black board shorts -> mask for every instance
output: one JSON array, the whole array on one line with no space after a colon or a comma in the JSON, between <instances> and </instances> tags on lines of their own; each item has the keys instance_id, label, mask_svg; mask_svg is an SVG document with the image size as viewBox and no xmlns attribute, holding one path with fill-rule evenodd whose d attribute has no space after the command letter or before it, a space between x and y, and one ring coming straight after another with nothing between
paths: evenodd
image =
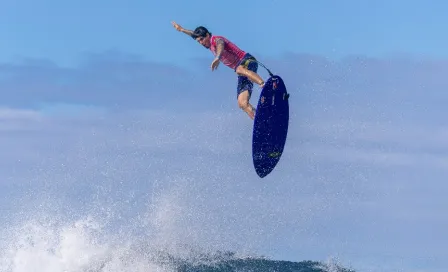
<instances>
[{"instance_id":1,"label":"black board shorts","mask_svg":"<svg viewBox=\"0 0 448 272\"><path fill-rule=\"evenodd\" d=\"M249 80L246 76L242 76L238 75L237 93L237 97L244 91L249 91L249 97L251 96L253 87L253 82ZM248 53L246 53L246 54L237 66L241 65L247 69L256 73L258 69L258 63L254 57Z\"/></svg>"}]
</instances>

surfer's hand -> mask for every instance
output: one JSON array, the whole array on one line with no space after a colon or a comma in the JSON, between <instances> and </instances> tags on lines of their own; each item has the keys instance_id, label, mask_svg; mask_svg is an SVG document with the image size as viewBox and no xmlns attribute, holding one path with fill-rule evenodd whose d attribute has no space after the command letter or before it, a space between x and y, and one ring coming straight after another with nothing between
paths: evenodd
<instances>
[{"instance_id":1,"label":"surfer's hand","mask_svg":"<svg viewBox=\"0 0 448 272\"><path fill-rule=\"evenodd\" d=\"M172 24L174 28L178 31L182 31L183 28L178 24L174 21L172 21Z\"/></svg>"},{"instance_id":2,"label":"surfer's hand","mask_svg":"<svg viewBox=\"0 0 448 272\"><path fill-rule=\"evenodd\" d=\"M219 58L215 58L212 63L211 66L212 71L216 69L217 69L218 66L220 62Z\"/></svg>"}]
</instances>

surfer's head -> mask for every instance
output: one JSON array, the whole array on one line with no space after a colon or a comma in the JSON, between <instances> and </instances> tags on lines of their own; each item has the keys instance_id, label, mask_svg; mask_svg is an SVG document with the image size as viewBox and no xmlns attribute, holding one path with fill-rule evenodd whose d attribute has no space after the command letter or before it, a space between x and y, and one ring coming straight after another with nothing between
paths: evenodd
<instances>
[{"instance_id":1,"label":"surfer's head","mask_svg":"<svg viewBox=\"0 0 448 272\"><path fill-rule=\"evenodd\" d=\"M210 39L212 34L208 31L208 29L202 26L198 26L194 31L192 35L192 38L199 42L202 45L206 48L210 48L211 42L210 44Z\"/></svg>"}]
</instances>

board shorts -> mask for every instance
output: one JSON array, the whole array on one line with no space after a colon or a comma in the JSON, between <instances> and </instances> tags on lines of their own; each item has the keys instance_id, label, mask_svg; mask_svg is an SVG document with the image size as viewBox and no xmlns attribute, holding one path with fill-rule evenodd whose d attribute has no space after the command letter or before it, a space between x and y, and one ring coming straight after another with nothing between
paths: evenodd
<instances>
[{"instance_id":1,"label":"board shorts","mask_svg":"<svg viewBox=\"0 0 448 272\"><path fill-rule=\"evenodd\" d=\"M249 80L246 76L242 76L238 75L237 93L237 97L244 91L248 90L249 92L249 97L251 96L253 87L253 82ZM242 60L238 63L237 68L240 64L241 65L247 69L256 73L258 69L258 63L254 57L248 53L246 53ZM235 70L236 72L236 67Z\"/></svg>"}]
</instances>

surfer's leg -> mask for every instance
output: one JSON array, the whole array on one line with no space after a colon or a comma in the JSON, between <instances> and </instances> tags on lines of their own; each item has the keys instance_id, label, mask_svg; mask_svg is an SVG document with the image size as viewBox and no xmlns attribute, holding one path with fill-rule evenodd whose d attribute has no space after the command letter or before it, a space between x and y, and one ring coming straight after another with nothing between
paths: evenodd
<instances>
[{"instance_id":1,"label":"surfer's leg","mask_svg":"<svg viewBox=\"0 0 448 272\"><path fill-rule=\"evenodd\" d=\"M264 80L255 72L248 69L242 65L239 65L236 69L236 73L240 76L244 76L248 78L251 81L259 85L261 86L259 87L263 87L264 83Z\"/></svg>"},{"instance_id":2,"label":"surfer's leg","mask_svg":"<svg viewBox=\"0 0 448 272\"><path fill-rule=\"evenodd\" d=\"M261 86L262 88L264 85L264 81L257 73L258 68L258 64L255 58L249 54L246 54L246 55L238 66L236 67L235 72L240 76L247 77L250 81L255 83Z\"/></svg>"},{"instance_id":3,"label":"surfer's leg","mask_svg":"<svg viewBox=\"0 0 448 272\"><path fill-rule=\"evenodd\" d=\"M250 93L249 90L243 90L238 96L238 105L241 109L247 113L249 117L253 120L255 116L255 110L251 104L249 102L250 97Z\"/></svg>"},{"instance_id":4,"label":"surfer's leg","mask_svg":"<svg viewBox=\"0 0 448 272\"><path fill-rule=\"evenodd\" d=\"M249 117L253 120L255 116L255 110L253 106L249 102L252 93L253 87L253 82L261 86L265 85L263 79L257 74L258 64L254 58L248 54L244 60L239 64L235 71L238 75L237 98L238 102L238 106L249 115Z\"/></svg>"},{"instance_id":5,"label":"surfer's leg","mask_svg":"<svg viewBox=\"0 0 448 272\"><path fill-rule=\"evenodd\" d=\"M247 113L252 120L254 119L255 114L255 110L254 108L249 102L252 93L253 85L253 84L247 77L243 76L238 76L237 97L238 105L243 111Z\"/></svg>"}]
</instances>

